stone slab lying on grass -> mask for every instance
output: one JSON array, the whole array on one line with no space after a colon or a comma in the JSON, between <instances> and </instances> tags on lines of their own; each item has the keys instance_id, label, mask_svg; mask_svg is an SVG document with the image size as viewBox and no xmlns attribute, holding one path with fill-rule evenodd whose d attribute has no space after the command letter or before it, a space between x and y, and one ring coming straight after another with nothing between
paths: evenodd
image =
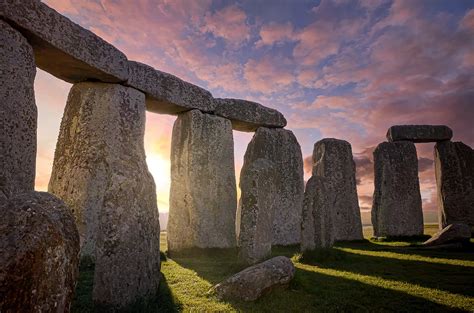
<instances>
[{"instance_id":1,"label":"stone slab lying on grass","mask_svg":"<svg viewBox=\"0 0 474 313\"><path fill-rule=\"evenodd\" d=\"M227 118L231 120L233 128L234 129L239 131L252 132L256 131L258 127L278 128L282 128L286 126L287 122L284 116L279 112L277 110L266 107L258 103L250 101L238 99L215 99L216 105L214 114Z\"/></svg>"},{"instance_id":2,"label":"stone slab lying on grass","mask_svg":"<svg viewBox=\"0 0 474 313\"><path fill-rule=\"evenodd\" d=\"M409 141L417 143L435 142L449 140L453 137L453 132L449 127L442 125L396 125L389 128L386 137L389 142L402 141Z\"/></svg>"},{"instance_id":3,"label":"stone slab lying on grass","mask_svg":"<svg viewBox=\"0 0 474 313\"><path fill-rule=\"evenodd\" d=\"M469 242L471 235L471 231L469 225L462 223L455 223L449 225L435 234L429 239L422 244L425 246L434 246L450 244L454 243L458 243Z\"/></svg>"},{"instance_id":4,"label":"stone slab lying on grass","mask_svg":"<svg viewBox=\"0 0 474 313\"><path fill-rule=\"evenodd\" d=\"M168 114L175 114L193 109L197 109L203 112L212 112L215 106L213 98L210 92L197 86L182 80L176 76L157 70L152 67L145 64L133 61L129 61L129 76L127 85L140 90L146 94L147 110L152 112Z\"/></svg>"},{"instance_id":5,"label":"stone slab lying on grass","mask_svg":"<svg viewBox=\"0 0 474 313\"><path fill-rule=\"evenodd\" d=\"M228 299L248 301L252 301L256 300L265 294L278 287L287 287L290 282L293 278L295 274L295 268L292 262L289 258L282 256L278 256L263 262L247 268L213 287L212 291L215 292L220 299Z\"/></svg>"},{"instance_id":6,"label":"stone slab lying on grass","mask_svg":"<svg viewBox=\"0 0 474 313\"><path fill-rule=\"evenodd\" d=\"M72 83L88 80L97 80L105 82L121 82L126 80L128 76L128 65L126 56L113 46L91 32L76 24L38 0L11 0L9 1L0 1L0 16L17 29L25 36L33 47L37 66L42 69L59 78Z\"/></svg>"}]
</instances>

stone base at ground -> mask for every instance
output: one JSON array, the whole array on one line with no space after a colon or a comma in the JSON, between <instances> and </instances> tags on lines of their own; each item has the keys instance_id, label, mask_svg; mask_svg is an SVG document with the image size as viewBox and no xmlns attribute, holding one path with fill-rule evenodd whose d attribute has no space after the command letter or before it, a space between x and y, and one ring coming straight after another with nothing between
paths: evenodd
<instances>
[{"instance_id":1,"label":"stone base at ground","mask_svg":"<svg viewBox=\"0 0 474 313\"><path fill-rule=\"evenodd\" d=\"M213 287L212 291L215 292L220 299L224 299L246 301L252 301L256 300L273 289L280 287L286 287L294 277L295 272L295 268L292 262L289 258L282 256L278 256L250 267L234 275Z\"/></svg>"},{"instance_id":2,"label":"stone base at ground","mask_svg":"<svg viewBox=\"0 0 474 313\"><path fill-rule=\"evenodd\" d=\"M239 251L239 257L242 261L250 264L254 264L267 258L271 253L273 234L273 222L276 192L276 186L275 181L277 170L274 163L264 159L257 159L251 164L244 168L241 173L240 180L241 196L237 213L236 229L238 233Z\"/></svg>"},{"instance_id":3,"label":"stone base at ground","mask_svg":"<svg viewBox=\"0 0 474 313\"><path fill-rule=\"evenodd\" d=\"M418 162L416 149L414 144L407 141L390 143L386 142L379 144L374 151L374 163L375 185L372 212L372 223L374 227L374 236L380 237L415 236L422 235L424 230L423 225L422 203L419 184L418 173Z\"/></svg>"},{"instance_id":4,"label":"stone base at ground","mask_svg":"<svg viewBox=\"0 0 474 313\"><path fill-rule=\"evenodd\" d=\"M0 200L0 211L2 215L0 219L0 312L69 312L74 293L78 271L79 253L79 238L74 219L69 210L62 201L50 194L42 192L29 192L13 195L9 200Z\"/></svg>"},{"instance_id":5,"label":"stone base at ground","mask_svg":"<svg viewBox=\"0 0 474 313\"><path fill-rule=\"evenodd\" d=\"M423 243L424 246L436 246L448 244L459 243L466 243L470 241L471 235L471 229L467 224L459 223L449 225L432 236L430 239Z\"/></svg>"},{"instance_id":6,"label":"stone base at ground","mask_svg":"<svg viewBox=\"0 0 474 313\"><path fill-rule=\"evenodd\" d=\"M237 204L232 127L230 121L224 118L203 113L197 110L193 110L179 115L174 125L171 146L171 181L169 219L167 228L168 238L168 251L176 251L191 248L228 248L236 246L235 219Z\"/></svg>"}]
</instances>

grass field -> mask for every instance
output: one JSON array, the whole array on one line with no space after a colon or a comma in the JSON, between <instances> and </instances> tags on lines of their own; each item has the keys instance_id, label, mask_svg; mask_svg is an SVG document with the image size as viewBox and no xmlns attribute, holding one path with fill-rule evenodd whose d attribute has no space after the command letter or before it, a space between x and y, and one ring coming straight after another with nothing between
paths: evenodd
<instances>
[{"instance_id":1,"label":"grass field","mask_svg":"<svg viewBox=\"0 0 474 313\"><path fill-rule=\"evenodd\" d=\"M276 247L272 254L290 256L296 265L296 276L287 290L277 290L252 303L218 301L214 295L207 293L211 286L240 270L246 266L236 262L236 251L230 250L193 251L187 254L168 258L162 253L162 279L159 294L145 303L139 303L126 309L131 312L333 312L474 312L474 250L470 247L463 250L427 250L416 247L417 242L379 242L366 240L359 242L339 243L331 249L319 250L307 255L299 255L297 247ZM93 264L83 261L73 309L73 312L94 312L91 299L93 272ZM437 231L436 225L426 225L425 234L431 234ZM166 234L162 233L162 251L166 251ZM363 233L368 239L371 235L371 230L367 228Z\"/></svg>"}]
</instances>

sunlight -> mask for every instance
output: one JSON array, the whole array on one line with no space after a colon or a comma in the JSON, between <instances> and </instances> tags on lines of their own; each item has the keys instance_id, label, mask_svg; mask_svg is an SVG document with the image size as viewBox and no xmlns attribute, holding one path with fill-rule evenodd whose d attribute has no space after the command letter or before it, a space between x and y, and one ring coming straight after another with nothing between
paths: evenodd
<instances>
[{"instance_id":1,"label":"sunlight","mask_svg":"<svg viewBox=\"0 0 474 313\"><path fill-rule=\"evenodd\" d=\"M155 153L149 153L147 156L147 163L149 170L153 177L155 182L156 187L157 199L160 212L166 212L169 210L168 205L169 201L170 179L170 161L166 159L159 154Z\"/></svg>"}]
</instances>

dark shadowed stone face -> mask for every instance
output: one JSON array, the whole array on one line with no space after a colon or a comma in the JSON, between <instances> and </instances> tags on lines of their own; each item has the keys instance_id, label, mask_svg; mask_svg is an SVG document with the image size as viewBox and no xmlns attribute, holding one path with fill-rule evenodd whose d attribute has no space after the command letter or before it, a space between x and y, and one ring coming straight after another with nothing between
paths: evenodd
<instances>
[{"instance_id":1,"label":"dark shadowed stone face","mask_svg":"<svg viewBox=\"0 0 474 313\"><path fill-rule=\"evenodd\" d=\"M34 94L34 80L36 72L33 50L24 37L0 19L0 150L0 194L7 198L11 194L33 190L35 177L37 112Z\"/></svg>"},{"instance_id":2,"label":"dark shadowed stone face","mask_svg":"<svg viewBox=\"0 0 474 313\"><path fill-rule=\"evenodd\" d=\"M471 230L468 224L461 223L453 223L455 224L450 224L432 236L430 239L423 243L424 246L435 246L453 243L466 243L470 241L471 235Z\"/></svg>"},{"instance_id":3,"label":"dark shadowed stone face","mask_svg":"<svg viewBox=\"0 0 474 313\"><path fill-rule=\"evenodd\" d=\"M0 300L0 312L68 312L72 301L78 272L79 252L79 238L74 219L69 210L62 201L50 194L42 192L28 192L14 195L8 200L0 200L0 211L3 215L0 219L0 289L2 293Z\"/></svg>"},{"instance_id":4,"label":"dark shadowed stone face","mask_svg":"<svg viewBox=\"0 0 474 313\"><path fill-rule=\"evenodd\" d=\"M451 129L447 126L441 125L396 125L389 128L386 137L389 142L404 141L409 141L417 143L436 142L440 141L449 140L453 137L453 133Z\"/></svg>"}]
</instances>

